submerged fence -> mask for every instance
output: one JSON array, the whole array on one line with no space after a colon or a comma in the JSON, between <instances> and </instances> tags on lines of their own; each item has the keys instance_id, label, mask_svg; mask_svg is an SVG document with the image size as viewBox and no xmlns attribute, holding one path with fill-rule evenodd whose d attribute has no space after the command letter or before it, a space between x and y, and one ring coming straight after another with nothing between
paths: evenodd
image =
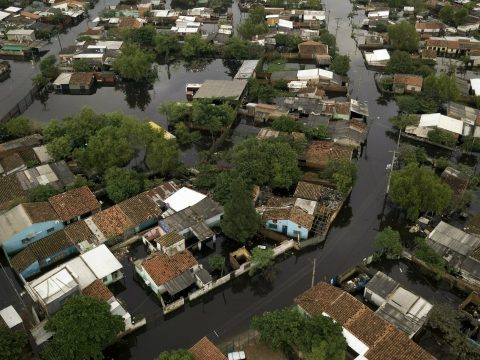
<instances>
[{"instance_id":1,"label":"submerged fence","mask_svg":"<svg viewBox=\"0 0 480 360\"><path fill-rule=\"evenodd\" d=\"M33 103L38 92L39 91L37 87L34 87L29 91L27 95L26 95L14 106L5 114L3 114L0 120L0 123L5 122L24 113L32 103Z\"/></svg>"}]
</instances>

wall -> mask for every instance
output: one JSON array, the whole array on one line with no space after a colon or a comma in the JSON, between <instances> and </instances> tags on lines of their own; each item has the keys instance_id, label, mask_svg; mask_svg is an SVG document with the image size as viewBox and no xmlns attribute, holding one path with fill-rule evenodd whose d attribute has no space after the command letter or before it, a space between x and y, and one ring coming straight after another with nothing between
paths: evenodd
<instances>
[{"instance_id":1,"label":"wall","mask_svg":"<svg viewBox=\"0 0 480 360\"><path fill-rule=\"evenodd\" d=\"M107 285L111 284L117 281L118 281L124 277L123 272L122 274L121 270L119 270L109 275L102 279L101 279L104 284Z\"/></svg>"},{"instance_id":2,"label":"wall","mask_svg":"<svg viewBox=\"0 0 480 360\"><path fill-rule=\"evenodd\" d=\"M169 256L171 256L178 252L184 251L185 249L185 241L183 240L178 243L169 247L166 247L162 249L161 250Z\"/></svg>"},{"instance_id":3,"label":"wall","mask_svg":"<svg viewBox=\"0 0 480 360\"><path fill-rule=\"evenodd\" d=\"M287 226L287 231L286 235L294 239L297 239L298 235L293 231L299 231L300 233L300 238L303 239L307 239L308 237L308 230L305 228L301 227L295 223L289 220L279 220L275 223L272 222L274 221L268 220L266 223L265 227L270 230L282 233L283 226ZM276 229L269 227L270 224L275 225L277 225L277 229Z\"/></svg>"},{"instance_id":4,"label":"wall","mask_svg":"<svg viewBox=\"0 0 480 360\"><path fill-rule=\"evenodd\" d=\"M28 279L37 274L41 271L39 262L37 261L34 262L34 263L29 266L19 274L25 279Z\"/></svg>"},{"instance_id":5,"label":"wall","mask_svg":"<svg viewBox=\"0 0 480 360\"><path fill-rule=\"evenodd\" d=\"M206 220L205 223L210 227L211 227L215 226L219 224L223 215L223 213L216 216Z\"/></svg>"},{"instance_id":6,"label":"wall","mask_svg":"<svg viewBox=\"0 0 480 360\"><path fill-rule=\"evenodd\" d=\"M387 300L384 299L380 296L366 289L365 290L365 299L371 303L379 307Z\"/></svg>"},{"instance_id":7,"label":"wall","mask_svg":"<svg viewBox=\"0 0 480 360\"><path fill-rule=\"evenodd\" d=\"M28 245L47 236L52 234L57 231L63 229L64 227L63 223L57 220L53 221L50 221L34 224L29 227L24 229L13 236L3 244L3 248L6 253L10 255L23 249ZM28 242L22 243L22 240L27 239L30 235ZM47 232L48 229L54 229L50 232Z\"/></svg>"},{"instance_id":8,"label":"wall","mask_svg":"<svg viewBox=\"0 0 480 360\"><path fill-rule=\"evenodd\" d=\"M40 260L40 266L43 270L44 267L50 266L55 263L56 263L69 256L76 253L79 253L77 249L74 245L71 246L61 251L54 254L50 254L50 256L46 258Z\"/></svg>"},{"instance_id":9,"label":"wall","mask_svg":"<svg viewBox=\"0 0 480 360\"><path fill-rule=\"evenodd\" d=\"M146 271L144 269L141 265L135 265L135 270L137 273L143 280L147 286L151 288L154 293L158 296L160 296L162 292L164 292L163 286L160 287L156 285L156 284Z\"/></svg>"}]
</instances>

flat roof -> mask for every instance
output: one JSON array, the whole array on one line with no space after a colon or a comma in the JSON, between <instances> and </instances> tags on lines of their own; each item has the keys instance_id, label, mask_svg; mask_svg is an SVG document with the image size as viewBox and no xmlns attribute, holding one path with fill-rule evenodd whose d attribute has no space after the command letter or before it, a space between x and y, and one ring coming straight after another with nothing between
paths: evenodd
<instances>
[{"instance_id":1,"label":"flat roof","mask_svg":"<svg viewBox=\"0 0 480 360\"><path fill-rule=\"evenodd\" d=\"M32 286L38 296L47 304L62 296L65 293L78 286L78 283L67 268L62 268L41 281L37 283L33 282Z\"/></svg>"},{"instance_id":2,"label":"flat roof","mask_svg":"<svg viewBox=\"0 0 480 360\"><path fill-rule=\"evenodd\" d=\"M106 276L111 274L118 270L122 269L122 265L107 247L103 244L91 250L81 255L80 255L87 265L99 280Z\"/></svg>"},{"instance_id":3,"label":"flat roof","mask_svg":"<svg viewBox=\"0 0 480 360\"><path fill-rule=\"evenodd\" d=\"M18 313L12 305L9 306L1 310L0 311L0 316L3 320L5 323L10 329L22 323L23 322L21 318Z\"/></svg>"},{"instance_id":4,"label":"flat roof","mask_svg":"<svg viewBox=\"0 0 480 360\"><path fill-rule=\"evenodd\" d=\"M186 187L183 187L172 195L165 199L165 203L172 209L177 212L178 212L188 207L192 206L196 204L205 198L206 198L206 195L193 190Z\"/></svg>"},{"instance_id":5,"label":"flat roof","mask_svg":"<svg viewBox=\"0 0 480 360\"><path fill-rule=\"evenodd\" d=\"M233 98L237 101L243 93L247 85L247 80L206 80L201 87L194 96L194 99L221 98Z\"/></svg>"}]
</instances>

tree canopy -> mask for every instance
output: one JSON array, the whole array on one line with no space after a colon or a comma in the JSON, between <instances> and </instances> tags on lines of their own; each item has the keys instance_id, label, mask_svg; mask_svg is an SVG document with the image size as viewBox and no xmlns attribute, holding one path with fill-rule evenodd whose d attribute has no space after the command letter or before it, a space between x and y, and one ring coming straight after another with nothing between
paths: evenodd
<instances>
[{"instance_id":1,"label":"tree canopy","mask_svg":"<svg viewBox=\"0 0 480 360\"><path fill-rule=\"evenodd\" d=\"M121 54L115 58L112 64L113 70L119 74L123 78L138 81L144 80L152 76L152 64L154 59L154 55L141 49L138 45L126 43L122 50Z\"/></svg>"},{"instance_id":2,"label":"tree canopy","mask_svg":"<svg viewBox=\"0 0 480 360\"><path fill-rule=\"evenodd\" d=\"M386 68L386 71L391 74L397 74L395 73L405 74L413 74L420 75L424 77L428 76L434 73L432 67L427 64L427 61L418 59L412 59L409 53L405 51L396 50L391 53L390 58Z\"/></svg>"},{"instance_id":3,"label":"tree canopy","mask_svg":"<svg viewBox=\"0 0 480 360\"><path fill-rule=\"evenodd\" d=\"M290 144L281 140L260 140L252 138L241 142L234 147L232 157L232 161L240 177L245 180L248 184L261 186L268 185L274 188L288 188L297 182L300 176L300 172L298 165L297 153Z\"/></svg>"},{"instance_id":4,"label":"tree canopy","mask_svg":"<svg viewBox=\"0 0 480 360\"><path fill-rule=\"evenodd\" d=\"M147 25L139 28L133 29L125 29L123 32L123 38L126 42L133 43L142 47L154 47L154 41L156 36L156 32L155 28L151 25Z\"/></svg>"},{"instance_id":5,"label":"tree canopy","mask_svg":"<svg viewBox=\"0 0 480 360\"><path fill-rule=\"evenodd\" d=\"M190 352L188 350L182 349L177 349L175 350L171 350L160 353L156 360L195 360L195 356Z\"/></svg>"},{"instance_id":6,"label":"tree canopy","mask_svg":"<svg viewBox=\"0 0 480 360\"><path fill-rule=\"evenodd\" d=\"M430 130L427 135L429 140L435 143L451 147L455 146L457 140L453 133L449 132L449 131L437 128L437 129Z\"/></svg>"},{"instance_id":7,"label":"tree canopy","mask_svg":"<svg viewBox=\"0 0 480 360\"><path fill-rule=\"evenodd\" d=\"M304 127L302 123L291 118L292 117L286 116L281 116L273 120L272 125L271 125L273 129L278 131L290 133L295 132L302 132Z\"/></svg>"},{"instance_id":8,"label":"tree canopy","mask_svg":"<svg viewBox=\"0 0 480 360\"><path fill-rule=\"evenodd\" d=\"M29 201L32 202L42 202L47 201L49 197L53 196L59 193L59 191L54 188L49 184L45 185L39 185L28 190L28 192L27 196Z\"/></svg>"},{"instance_id":9,"label":"tree canopy","mask_svg":"<svg viewBox=\"0 0 480 360\"><path fill-rule=\"evenodd\" d=\"M439 177L437 177L433 171L424 167L420 167L415 164L410 164L400 170L393 171L391 179L390 197L400 208L406 212L407 217L411 220L416 220L422 212L440 213L448 207L451 201L452 195L452 191L449 186L443 183Z\"/></svg>"},{"instance_id":10,"label":"tree canopy","mask_svg":"<svg viewBox=\"0 0 480 360\"><path fill-rule=\"evenodd\" d=\"M83 296L74 296L66 300L62 309L49 318L45 327L48 331L55 333L53 339L46 347L42 355L48 360L57 360L60 353L63 360L94 359L103 359L102 349L116 339L117 334L124 330L125 325L121 316L117 315L112 315L110 311L110 305L106 302L95 298Z\"/></svg>"},{"instance_id":11,"label":"tree canopy","mask_svg":"<svg viewBox=\"0 0 480 360\"><path fill-rule=\"evenodd\" d=\"M350 69L350 57L347 55L336 55L333 59L331 64L330 66L330 70L339 75L345 76L348 72Z\"/></svg>"},{"instance_id":12,"label":"tree canopy","mask_svg":"<svg viewBox=\"0 0 480 360\"><path fill-rule=\"evenodd\" d=\"M415 28L415 26L406 21L402 21L395 24L388 26L388 34L390 43L394 49L408 52L412 52L418 50L420 37Z\"/></svg>"},{"instance_id":13,"label":"tree canopy","mask_svg":"<svg viewBox=\"0 0 480 360\"><path fill-rule=\"evenodd\" d=\"M155 50L157 54L166 56L167 58L172 55L179 51L180 47L178 36L174 33L170 32L160 32L155 36L154 40Z\"/></svg>"},{"instance_id":14,"label":"tree canopy","mask_svg":"<svg viewBox=\"0 0 480 360\"><path fill-rule=\"evenodd\" d=\"M223 270L225 265L225 258L221 255L216 254L209 256L207 259L208 265L211 271L219 271L219 272Z\"/></svg>"},{"instance_id":15,"label":"tree canopy","mask_svg":"<svg viewBox=\"0 0 480 360\"><path fill-rule=\"evenodd\" d=\"M323 43L327 45L328 45L328 51L330 56L335 57L337 48L336 45L336 39L334 35L328 32L328 30L323 30L319 37L319 40Z\"/></svg>"},{"instance_id":16,"label":"tree canopy","mask_svg":"<svg viewBox=\"0 0 480 360\"><path fill-rule=\"evenodd\" d=\"M2 324L0 327L0 352L2 360L17 360L21 358L21 355L27 343L27 337L24 333L12 330L8 328Z\"/></svg>"},{"instance_id":17,"label":"tree canopy","mask_svg":"<svg viewBox=\"0 0 480 360\"><path fill-rule=\"evenodd\" d=\"M23 137L34 133L34 127L31 120L28 117L20 115L7 121L6 123L0 125L0 132L10 137L15 138Z\"/></svg>"},{"instance_id":18,"label":"tree canopy","mask_svg":"<svg viewBox=\"0 0 480 360\"><path fill-rule=\"evenodd\" d=\"M397 128L400 130L404 131L407 126L417 126L419 123L419 118L418 116L406 114L407 115L401 115L392 117L389 119L392 124Z\"/></svg>"},{"instance_id":19,"label":"tree canopy","mask_svg":"<svg viewBox=\"0 0 480 360\"><path fill-rule=\"evenodd\" d=\"M253 36L268 33L268 27L265 21L265 10L263 6L257 6L250 11L247 19L240 23L237 29L238 33L246 40L251 40Z\"/></svg>"},{"instance_id":20,"label":"tree canopy","mask_svg":"<svg viewBox=\"0 0 480 360\"><path fill-rule=\"evenodd\" d=\"M344 359L347 346L346 341L342 333L342 328L340 324L325 316L305 316L297 309L292 307L286 309L269 312L256 316L252 319L251 326L260 333L260 337L262 341L274 350L281 350L288 354L298 350L302 351L305 355L307 359L326 360L339 360Z\"/></svg>"},{"instance_id":21,"label":"tree canopy","mask_svg":"<svg viewBox=\"0 0 480 360\"><path fill-rule=\"evenodd\" d=\"M257 272L261 272L264 271L273 266L274 262L274 254L273 250L269 248L265 249L262 249L258 247L254 247L251 252L252 256L250 260L251 267L249 272L251 276Z\"/></svg>"},{"instance_id":22,"label":"tree canopy","mask_svg":"<svg viewBox=\"0 0 480 360\"><path fill-rule=\"evenodd\" d=\"M323 178L332 179L335 183L337 189L343 193L346 194L351 190L355 182L357 175L357 165L353 162L344 158L339 160L335 160L329 161L328 165L321 174Z\"/></svg>"},{"instance_id":23,"label":"tree canopy","mask_svg":"<svg viewBox=\"0 0 480 360\"><path fill-rule=\"evenodd\" d=\"M261 225L261 219L255 209L253 201L253 194L239 177L231 181L230 190L230 197L224 206L224 216L221 225L222 230L227 236L240 243L244 243L255 234Z\"/></svg>"},{"instance_id":24,"label":"tree canopy","mask_svg":"<svg viewBox=\"0 0 480 360\"><path fill-rule=\"evenodd\" d=\"M374 243L385 255L393 257L398 257L401 255L403 247L400 239L400 235L398 231L394 230L390 227L386 227L380 232L375 236Z\"/></svg>"},{"instance_id":25,"label":"tree canopy","mask_svg":"<svg viewBox=\"0 0 480 360\"><path fill-rule=\"evenodd\" d=\"M222 47L223 53L223 57L226 59L230 59L243 60L247 59L258 58L263 51L262 47L256 45L237 36L232 36L227 40L226 44Z\"/></svg>"},{"instance_id":26,"label":"tree canopy","mask_svg":"<svg viewBox=\"0 0 480 360\"><path fill-rule=\"evenodd\" d=\"M425 78L423 83L423 87L422 91L423 95L436 101L441 104L451 101L455 101L459 97L460 93L458 86L455 79L455 76L444 73L441 73L437 75L431 75Z\"/></svg>"},{"instance_id":27,"label":"tree canopy","mask_svg":"<svg viewBox=\"0 0 480 360\"><path fill-rule=\"evenodd\" d=\"M124 170L116 167L112 167L105 172L105 182L107 195L113 202L118 203L140 193L143 189L143 179L138 173L132 170Z\"/></svg>"},{"instance_id":28,"label":"tree canopy","mask_svg":"<svg viewBox=\"0 0 480 360\"><path fill-rule=\"evenodd\" d=\"M215 50L213 45L208 40L204 38L199 34L189 34L185 37L181 52L186 59L201 58L209 57L213 56Z\"/></svg>"}]
</instances>

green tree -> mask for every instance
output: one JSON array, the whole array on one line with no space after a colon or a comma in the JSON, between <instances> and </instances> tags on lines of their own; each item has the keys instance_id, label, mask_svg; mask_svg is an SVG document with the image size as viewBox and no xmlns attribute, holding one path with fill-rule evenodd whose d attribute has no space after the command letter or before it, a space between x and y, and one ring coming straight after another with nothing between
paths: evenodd
<instances>
[{"instance_id":1,"label":"green tree","mask_svg":"<svg viewBox=\"0 0 480 360\"><path fill-rule=\"evenodd\" d=\"M3 127L3 129L8 136L16 138L26 136L34 133L34 128L31 120L27 117L22 115L11 119L6 122L0 129L1 131Z\"/></svg>"},{"instance_id":2,"label":"green tree","mask_svg":"<svg viewBox=\"0 0 480 360\"><path fill-rule=\"evenodd\" d=\"M52 187L52 186L48 184L46 185L39 185L35 187L28 190L27 196L29 201L32 202L42 202L47 201L49 197L56 195L59 191Z\"/></svg>"},{"instance_id":3,"label":"green tree","mask_svg":"<svg viewBox=\"0 0 480 360\"><path fill-rule=\"evenodd\" d=\"M461 7L456 10L453 17L453 20L456 26L463 25L465 24L469 13L466 7Z\"/></svg>"},{"instance_id":4,"label":"green tree","mask_svg":"<svg viewBox=\"0 0 480 360\"><path fill-rule=\"evenodd\" d=\"M162 137L158 137L151 141L147 148L147 151L145 161L149 169L159 175L164 176L173 171L177 167L179 163L178 158L178 149L175 140L167 140Z\"/></svg>"},{"instance_id":5,"label":"green tree","mask_svg":"<svg viewBox=\"0 0 480 360\"><path fill-rule=\"evenodd\" d=\"M151 25L147 25L141 27L137 29L128 29L124 31L123 37L125 41L136 44L142 47L154 47L154 40L156 36L156 32L155 28Z\"/></svg>"},{"instance_id":6,"label":"green tree","mask_svg":"<svg viewBox=\"0 0 480 360\"><path fill-rule=\"evenodd\" d=\"M32 84L38 88L40 89L48 85L50 81L50 80L43 75L43 74L40 73L38 74L32 78Z\"/></svg>"},{"instance_id":7,"label":"green tree","mask_svg":"<svg viewBox=\"0 0 480 360\"><path fill-rule=\"evenodd\" d=\"M174 131L177 141L180 145L183 145L200 142L201 138L201 133L197 131L192 131L186 126L184 122L180 122L175 125L175 131Z\"/></svg>"},{"instance_id":8,"label":"green tree","mask_svg":"<svg viewBox=\"0 0 480 360\"><path fill-rule=\"evenodd\" d=\"M185 38L181 52L183 56L187 59L201 58L205 58L212 57L214 53L215 49L213 45L206 39L199 34L188 34Z\"/></svg>"},{"instance_id":9,"label":"green tree","mask_svg":"<svg viewBox=\"0 0 480 360\"><path fill-rule=\"evenodd\" d=\"M453 25L455 11L453 6L449 5L447 5L443 7L438 14L438 18L444 23Z\"/></svg>"},{"instance_id":10,"label":"green tree","mask_svg":"<svg viewBox=\"0 0 480 360\"><path fill-rule=\"evenodd\" d=\"M342 326L326 316L305 316L297 309L292 307L286 309L273 311L264 313L253 318L251 324L252 328L258 331L262 341L274 350L281 350L286 353L291 353L297 350L303 351L308 359L323 360L331 359L336 360L344 359L347 347L346 341L342 334ZM325 356L323 357L316 357L315 355Z\"/></svg>"},{"instance_id":11,"label":"green tree","mask_svg":"<svg viewBox=\"0 0 480 360\"><path fill-rule=\"evenodd\" d=\"M298 50L298 44L299 44L303 41L301 37L297 35L279 33L275 35L276 47L280 47L287 51L293 52Z\"/></svg>"},{"instance_id":12,"label":"green tree","mask_svg":"<svg viewBox=\"0 0 480 360\"><path fill-rule=\"evenodd\" d=\"M403 131L404 131L407 126L417 126L419 123L419 117L414 115L410 115L406 114L408 115L402 115L391 117L389 120L395 127Z\"/></svg>"},{"instance_id":13,"label":"green tree","mask_svg":"<svg viewBox=\"0 0 480 360\"><path fill-rule=\"evenodd\" d=\"M17 360L21 358L21 355L27 343L27 337L24 333L12 330L8 328L2 324L0 327L0 352L2 360Z\"/></svg>"},{"instance_id":14,"label":"green tree","mask_svg":"<svg viewBox=\"0 0 480 360\"><path fill-rule=\"evenodd\" d=\"M178 349L176 350L171 350L160 353L156 360L195 360L195 356L190 352L186 350L182 349Z\"/></svg>"},{"instance_id":15,"label":"green tree","mask_svg":"<svg viewBox=\"0 0 480 360\"><path fill-rule=\"evenodd\" d=\"M70 139L66 136L62 136L54 139L46 145L47 150L50 156L56 161L70 157L73 149L71 143Z\"/></svg>"},{"instance_id":16,"label":"green tree","mask_svg":"<svg viewBox=\"0 0 480 360\"><path fill-rule=\"evenodd\" d=\"M261 84L255 78L250 78L248 81L248 100L255 102L262 102L267 103L271 102L273 98L277 96L278 92L273 86L269 85Z\"/></svg>"},{"instance_id":17,"label":"green tree","mask_svg":"<svg viewBox=\"0 0 480 360\"><path fill-rule=\"evenodd\" d=\"M408 52L412 52L418 50L420 37L415 28L415 26L406 21L402 21L395 24L388 26L388 34L390 43L394 49Z\"/></svg>"},{"instance_id":18,"label":"green tree","mask_svg":"<svg viewBox=\"0 0 480 360\"><path fill-rule=\"evenodd\" d=\"M333 179L338 190L343 193L346 194L351 190L356 180L357 174L357 165L353 162L349 160L344 159L338 160L329 161L328 165L321 175L325 178Z\"/></svg>"},{"instance_id":19,"label":"green tree","mask_svg":"<svg viewBox=\"0 0 480 360\"><path fill-rule=\"evenodd\" d=\"M390 197L400 208L406 212L408 219L415 221L422 212L440 213L448 207L451 201L452 195L452 190L437 177L432 170L412 164L411 164L400 170L393 171L391 179Z\"/></svg>"},{"instance_id":20,"label":"green tree","mask_svg":"<svg viewBox=\"0 0 480 360\"><path fill-rule=\"evenodd\" d=\"M319 125L315 128L306 129L305 132L306 136L311 139L320 139L320 140L324 139L328 139L330 136L327 125Z\"/></svg>"},{"instance_id":21,"label":"green tree","mask_svg":"<svg viewBox=\"0 0 480 360\"><path fill-rule=\"evenodd\" d=\"M432 266L437 275L439 275L445 272L447 267L447 262L429 246L424 238L418 237L415 240L415 246L414 253L415 257L419 259Z\"/></svg>"},{"instance_id":22,"label":"green tree","mask_svg":"<svg viewBox=\"0 0 480 360\"><path fill-rule=\"evenodd\" d=\"M110 311L110 305L106 302L92 297L80 296L75 296L66 300L63 308L50 318L45 326L46 330L54 333L53 340L46 346L45 351L41 354L48 360L57 360L60 353L63 360L94 359L103 359L102 349L108 345L114 341L119 332L123 331L125 327L122 317L118 315L112 315Z\"/></svg>"},{"instance_id":23,"label":"green tree","mask_svg":"<svg viewBox=\"0 0 480 360\"><path fill-rule=\"evenodd\" d=\"M457 100L460 94L456 81L455 76L452 75L450 76L444 73L441 73L437 75L431 75L425 78L423 84L423 90L422 88L423 95L436 101L441 104L444 103Z\"/></svg>"},{"instance_id":24,"label":"green tree","mask_svg":"<svg viewBox=\"0 0 480 360\"><path fill-rule=\"evenodd\" d=\"M226 236L241 243L244 243L255 234L261 225L261 218L257 213L254 206L252 193L247 187L243 181L238 178L231 182L230 190L231 194L230 198L226 203L224 207L224 216L221 225L222 230Z\"/></svg>"},{"instance_id":25,"label":"green tree","mask_svg":"<svg viewBox=\"0 0 480 360\"><path fill-rule=\"evenodd\" d=\"M402 164L407 165L413 163L419 165L424 164L427 160L427 155L425 149L421 147L412 146L407 144L400 144L400 155L398 159Z\"/></svg>"},{"instance_id":26,"label":"green tree","mask_svg":"<svg viewBox=\"0 0 480 360\"><path fill-rule=\"evenodd\" d=\"M387 72L393 74L397 73L404 74L411 74L415 73L415 65L411 58L410 54L408 52L396 50L397 51L392 52L388 63L386 68Z\"/></svg>"},{"instance_id":27,"label":"green tree","mask_svg":"<svg viewBox=\"0 0 480 360\"><path fill-rule=\"evenodd\" d=\"M216 271L224 273L223 272L223 271L225 264L225 258L221 255L214 254L214 255L209 256L207 259L208 265L211 271Z\"/></svg>"},{"instance_id":28,"label":"green tree","mask_svg":"<svg viewBox=\"0 0 480 360\"><path fill-rule=\"evenodd\" d=\"M39 67L42 75L46 78L50 80L51 80L57 77L59 73L58 67L56 64L56 59L55 55L48 55L41 61Z\"/></svg>"},{"instance_id":29,"label":"green tree","mask_svg":"<svg viewBox=\"0 0 480 360\"><path fill-rule=\"evenodd\" d=\"M259 47L255 45L248 41L244 40L237 36L233 36L227 40L227 43L223 47L223 55L225 59L231 59L242 60L254 58L258 58L262 51Z\"/></svg>"},{"instance_id":30,"label":"green tree","mask_svg":"<svg viewBox=\"0 0 480 360\"><path fill-rule=\"evenodd\" d=\"M158 55L162 55L168 58L172 55L176 54L179 51L180 47L178 40L178 36L174 33L170 32L161 32L156 35L154 39L155 49Z\"/></svg>"},{"instance_id":31,"label":"green tree","mask_svg":"<svg viewBox=\"0 0 480 360\"><path fill-rule=\"evenodd\" d=\"M245 40L251 40L253 36L258 35L264 34L268 32L268 27L265 21L266 12L263 6L257 6L249 12L249 17L238 26L237 31Z\"/></svg>"},{"instance_id":32,"label":"green tree","mask_svg":"<svg viewBox=\"0 0 480 360\"><path fill-rule=\"evenodd\" d=\"M336 55L332 61L331 65L330 66L330 70L339 75L346 76L350 68L350 57L347 55Z\"/></svg>"},{"instance_id":33,"label":"green tree","mask_svg":"<svg viewBox=\"0 0 480 360\"><path fill-rule=\"evenodd\" d=\"M300 176L300 172L298 165L297 153L291 145L283 141L263 140L259 140L251 138L237 144L233 149L232 160L236 170L241 178L245 180L247 184L263 186L268 185L274 188L288 188L297 182Z\"/></svg>"},{"instance_id":34,"label":"green tree","mask_svg":"<svg viewBox=\"0 0 480 360\"><path fill-rule=\"evenodd\" d=\"M320 34L319 38L320 42L327 45L328 47L328 51L330 56L335 57L337 49L336 44L336 39L334 35L333 35L326 30Z\"/></svg>"},{"instance_id":35,"label":"green tree","mask_svg":"<svg viewBox=\"0 0 480 360\"><path fill-rule=\"evenodd\" d=\"M390 227L386 227L380 232L376 236L374 240L374 244L386 255L389 257L398 257L401 255L403 248L400 238L400 235L398 231L394 230Z\"/></svg>"},{"instance_id":36,"label":"green tree","mask_svg":"<svg viewBox=\"0 0 480 360\"><path fill-rule=\"evenodd\" d=\"M190 116L191 112L191 106L185 102L175 101L166 101L161 104L159 108L159 113L165 115L168 121L173 124L180 122L185 122L189 121Z\"/></svg>"},{"instance_id":37,"label":"green tree","mask_svg":"<svg viewBox=\"0 0 480 360\"><path fill-rule=\"evenodd\" d=\"M72 65L74 72L87 72L92 71L92 67L90 63L87 61L83 59L81 59L73 61Z\"/></svg>"},{"instance_id":38,"label":"green tree","mask_svg":"<svg viewBox=\"0 0 480 360\"><path fill-rule=\"evenodd\" d=\"M436 129L430 130L427 135L429 140L435 143L436 143L451 147L455 146L455 145L457 141L453 133L450 132L442 129Z\"/></svg>"},{"instance_id":39,"label":"green tree","mask_svg":"<svg viewBox=\"0 0 480 360\"><path fill-rule=\"evenodd\" d=\"M210 132L213 141L215 134L217 134L231 125L234 121L236 117L236 111L227 102L220 105L215 105L208 102L199 101L195 101L192 106L191 121L192 125L197 125L206 129Z\"/></svg>"},{"instance_id":40,"label":"green tree","mask_svg":"<svg viewBox=\"0 0 480 360\"><path fill-rule=\"evenodd\" d=\"M132 170L125 170L115 167L111 167L105 174L105 182L107 195L113 202L118 203L136 195L143 190L143 179L138 173Z\"/></svg>"},{"instance_id":41,"label":"green tree","mask_svg":"<svg viewBox=\"0 0 480 360\"><path fill-rule=\"evenodd\" d=\"M302 123L295 120L288 116L281 116L275 119L274 119L272 123L272 127L273 129L278 131L290 133L295 132L302 132L303 130L303 125Z\"/></svg>"},{"instance_id":42,"label":"green tree","mask_svg":"<svg viewBox=\"0 0 480 360\"><path fill-rule=\"evenodd\" d=\"M249 272L250 275L256 274L255 273L264 271L268 269L274 265L274 254L273 250L268 248L266 249L262 249L258 247L254 247L251 252L252 256L250 259L251 265Z\"/></svg>"},{"instance_id":43,"label":"green tree","mask_svg":"<svg viewBox=\"0 0 480 360\"><path fill-rule=\"evenodd\" d=\"M143 50L138 45L132 44L126 44L122 49L121 54L115 58L112 64L112 69L122 77L131 80L140 81L152 76L152 64L154 59L154 55Z\"/></svg>"}]
</instances>

